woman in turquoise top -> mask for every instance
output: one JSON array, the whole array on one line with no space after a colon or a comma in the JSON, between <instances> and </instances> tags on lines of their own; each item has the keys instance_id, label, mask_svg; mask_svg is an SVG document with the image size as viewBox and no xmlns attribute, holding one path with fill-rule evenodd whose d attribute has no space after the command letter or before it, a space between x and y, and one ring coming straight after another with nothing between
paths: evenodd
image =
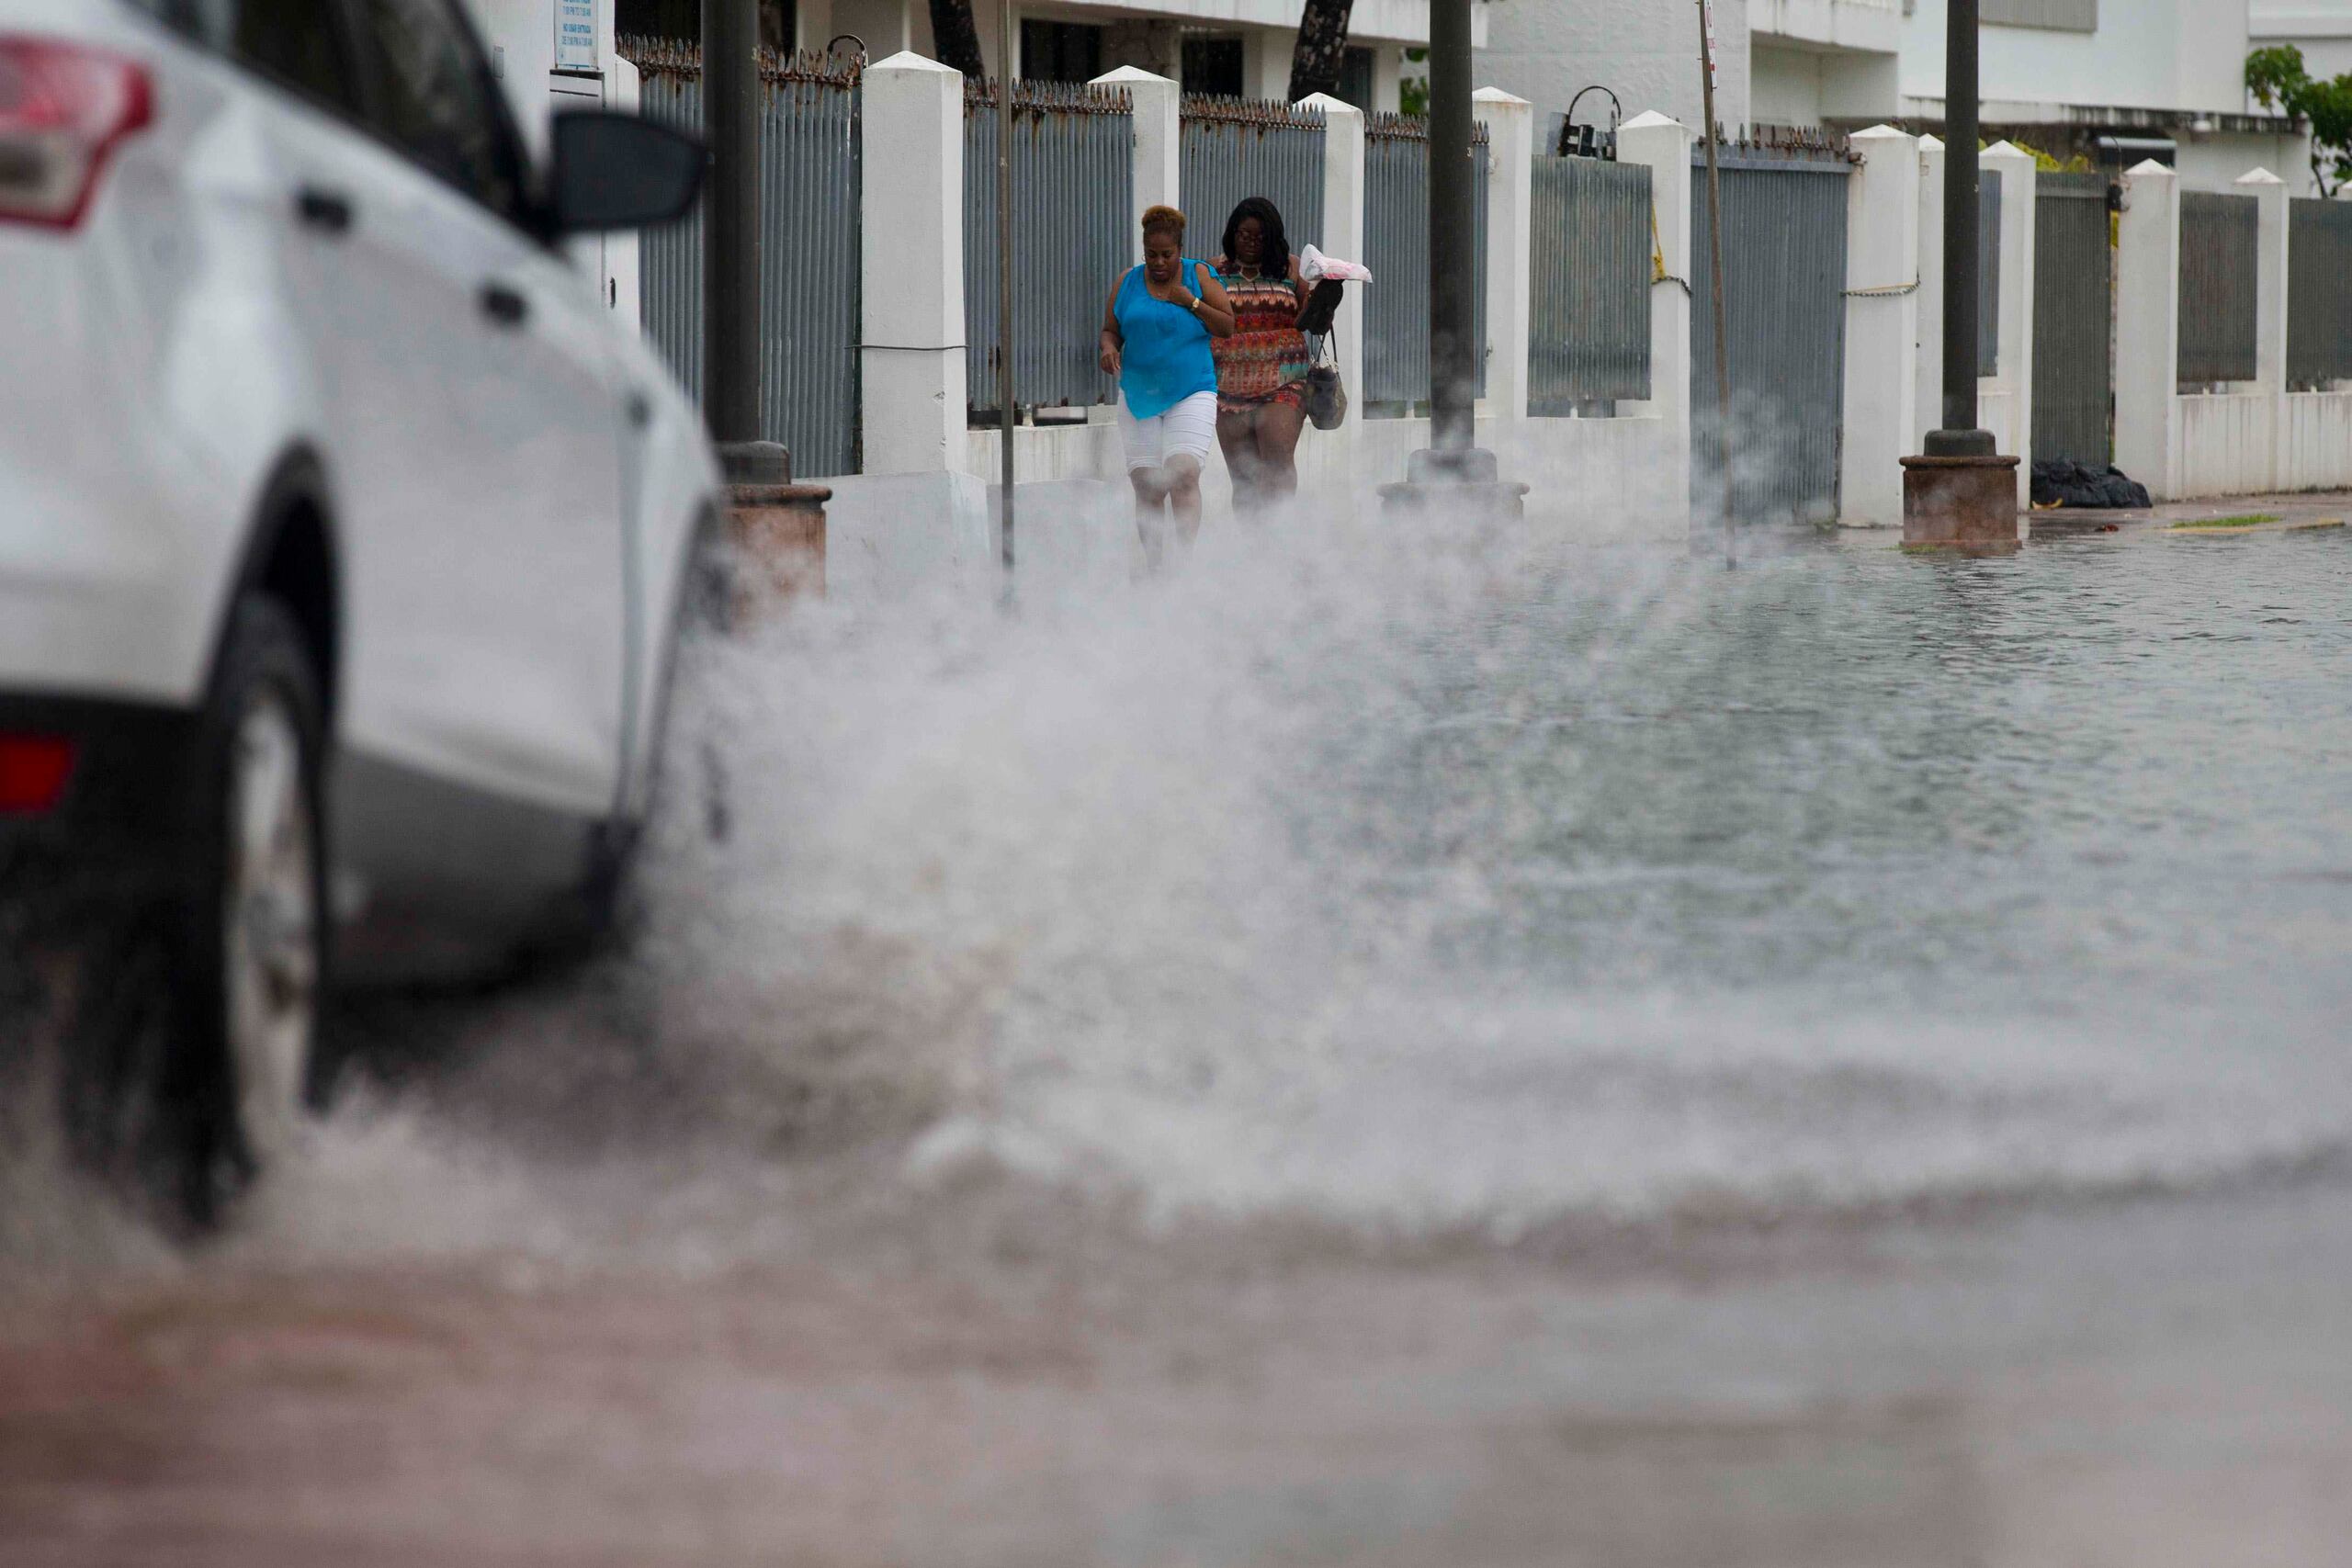
<instances>
[{"instance_id":1,"label":"woman in turquoise top","mask_svg":"<svg viewBox=\"0 0 2352 1568\"><path fill-rule=\"evenodd\" d=\"M1157 570L1164 552L1163 507L1173 516L1182 542L1189 547L1200 528L1200 472L1216 440L1216 372L1209 339L1231 334L1235 321L1224 290L1211 269L1182 254L1185 217L1172 207L1153 206L1142 216L1144 263L1125 274L1106 304L1101 336L1100 367L1119 378L1121 400L1118 416L1146 557Z\"/></svg>"}]
</instances>

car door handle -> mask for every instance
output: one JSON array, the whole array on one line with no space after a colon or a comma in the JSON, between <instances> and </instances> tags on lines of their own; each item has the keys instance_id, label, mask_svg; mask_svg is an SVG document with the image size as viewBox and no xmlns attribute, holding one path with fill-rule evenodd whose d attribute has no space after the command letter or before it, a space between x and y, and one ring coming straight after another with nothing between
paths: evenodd
<instances>
[{"instance_id":1,"label":"car door handle","mask_svg":"<svg viewBox=\"0 0 2352 1568\"><path fill-rule=\"evenodd\" d=\"M483 284L479 296L481 310L493 322L503 328L518 328L527 321L530 310L526 297L510 285L494 281Z\"/></svg>"},{"instance_id":2,"label":"car door handle","mask_svg":"<svg viewBox=\"0 0 2352 1568\"><path fill-rule=\"evenodd\" d=\"M338 192L305 185L297 193L295 203L297 215L304 226L331 236L340 236L350 231L355 214L353 204L347 197Z\"/></svg>"}]
</instances>

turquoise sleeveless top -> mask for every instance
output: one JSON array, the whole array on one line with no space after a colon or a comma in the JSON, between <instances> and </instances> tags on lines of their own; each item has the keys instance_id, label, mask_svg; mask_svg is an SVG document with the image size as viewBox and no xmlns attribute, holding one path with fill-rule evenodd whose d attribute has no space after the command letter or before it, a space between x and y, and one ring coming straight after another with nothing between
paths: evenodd
<instances>
[{"instance_id":1,"label":"turquoise sleeveless top","mask_svg":"<svg viewBox=\"0 0 2352 1568\"><path fill-rule=\"evenodd\" d=\"M1136 265L1122 279L1113 311L1123 340L1120 383L1130 414L1138 420L1154 417L1194 393L1216 391L1216 375L1208 331L1193 311L1151 296L1143 266ZM1201 262L1188 258L1182 263L1187 288L1197 297L1201 295Z\"/></svg>"}]
</instances>

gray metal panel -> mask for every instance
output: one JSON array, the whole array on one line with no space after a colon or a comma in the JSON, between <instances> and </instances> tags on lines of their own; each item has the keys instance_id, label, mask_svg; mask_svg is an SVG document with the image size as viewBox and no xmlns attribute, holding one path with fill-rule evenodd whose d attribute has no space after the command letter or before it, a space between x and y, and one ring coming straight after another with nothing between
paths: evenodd
<instances>
[{"instance_id":1,"label":"gray metal panel","mask_svg":"<svg viewBox=\"0 0 2352 1568\"><path fill-rule=\"evenodd\" d=\"M2192 192L2181 196L2178 378L2182 383L2203 384L2253 379L2256 373L2256 296L2259 208L2255 197Z\"/></svg>"},{"instance_id":2,"label":"gray metal panel","mask_svg":"<svg viewBox=\"0 0 2352 1568\"><path fill-rule=\"evenodd\" d=\"M2352 200L2296 199L2291 203L2288 374L2291 385L2308 389L2331 380L2352 379Z\"/></svg>"},{"instance_id":3,"label":"gray metal panel","mask_svg":"<svg viewBox=\"0 0 2352 1568\"><path fill-rule=\"evenodd\" d=\"M1826 521L1837 514L1842 419L1848 180L1852 165L1843 154L1803 152L1781 156L1744 156L1724 171L1725 316L1732 400L1730 431L1735 506L1740 522ZM1713 518L1722 505L1722 470L1717 467L1713 309L1708 263L1711 231L1704 170L1693 182L1691 387L1695 422L1690 488L1695 518Z\"/></svg>"},{"instance_id":4,"label":"gray metal panel","mask_svg":"<svg viewBox=\"0 0 2352 1568\"><path fill-rule=\"evenodd\" d=\"M1427 122L1423 118L1375 114L1367 119L1364 262L1374 276L1364 291L1363 389L1355 398L1367 416L1396 415L1430 400L1430 270ZM1476 284L1473 332L1478 344L1486 342L1486 276L1491 160L1484 127L1474 129L1474 155L1478 164L1474 204L1473 265ZM1483 352L1476 361L1476 396L1486 394L1487 367Z\"/></svg>"},{"instance_id":5,"label":"gray metal panel","mask_svg":"<svg viewBox=\"0 0 2352 1568\"><path fill-rule=\"evenodd\" d=\"M2031 27L2049 29L2088 33L2098 31L2098 0L1982 0L1979 20L1982 24Z\"/></svg>"},{"instance_id":6,"label":"gray metal panel","mask_svg":"<svg viewBox=\"0 0 2352 1568\"><path fill-rule=\"evenodd\" d=\"M1116 383L1098 368L1098 337L1103 303L1133 260L1133 126L1132 103L1125 92L1041 81L1016 81L1013 97L1014 398L1023 408L1114 402ZM963 207L967 399L971 410L995 411L999 402L1000 310L995 83L967 84Z\"/></svg>"},{"instance_id":7,"label":"gray metal panel","mask_svg":"<svg viewBox=\"0 0 2352 1568\"><path fill-rule=\"evenodd\" d=\"M2094 173L2068 174L2042 173L2037 183L2034 286L2033 456L2037 460L2066 458L2101 468L2112 460L2113 255L2106 175Z\"/></svg>"},{"instance_id":8,"label":"gray metal panel","mask_svg":"<svg viewBox=\"0 0 2352 1568\"><path fill-rule=\"evenodd\" d=\"M762 435L790 449L796 477L815 478L856 471L858 461L861 139L856 67L812 55L784 57L763 52L761 173ZM698 211L682 222L646 233L640 247L640 300L644 333L699 401L702 372L702 216ZM701 130L700 53L696 45L629 39L621 51L639 66L642 112L649 118Z\"/></svg>"},{"instance_id":9,"label":"gray metal panel","mask_svg":"<svg viewBox=\"0 0 2352 1568\"><path fill-rule=\"evenodd\" d=\"M1979 269L1978 345L1978 375L1998 375L1998 304L2000 297L2001 247L2001 217L2000 199L2003 175L1996 170L1979 170L1978 265Z\"/></svg>"},{"instance_id":10,"label":"gray metal panel","mask_svg":"<svg viewBox=\"0 0 2352 1568\"><path fill-rule=\"evenodd\" d=\"M1646 166L1575 157L1538 156L1532 175L1530 413L1565 414L1580 403L1599 400L1648 400L1651 393L1650 334L1653 256L1651 173Z\"/></svg>"},{"instance_id":11,"label":"gray metal panel","mask_svg":"<svg viewBox=\"0 0 2352 1568\"><path fill-rule=\"evenodd\" d=\"M1226 220L1240 200L1255 195L1269 198L1283 215L1284 231L1294 249L1322 240L1325 128L1322 112L1277 103L1190 96L1182 104L1179 176L1182 205L1188 217L1187 254L1205 260L1217 254Z\"/></svg>"}]
</instances>

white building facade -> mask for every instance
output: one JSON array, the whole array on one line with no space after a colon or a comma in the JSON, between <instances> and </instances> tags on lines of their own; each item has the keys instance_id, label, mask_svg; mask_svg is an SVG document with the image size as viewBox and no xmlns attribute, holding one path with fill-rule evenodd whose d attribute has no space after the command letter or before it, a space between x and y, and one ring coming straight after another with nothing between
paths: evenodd
<instances>
[{"instance_id":1,"label":"white building facade","mask_svg":"<svg viewBox=\"0 0 2352 1568\"><path fill-rule=\"evenodd\" d=\"M2066 159L2081 155L2117 173L2151 156L2176 165L2189 188L2220 189L2253 166L2300 172L2307 163L2301 133L2286 118L2252 106L2243 85L2245 55L2273 39L2254 27L2299 27L2314 71L2352 69L2352 0L1980 0L1981 122L1986 141L2006 139ZM1715 0L1720 119L1731 130L1747 124L1858 129L1883 122L1940 134L1944 120L1946 0ZM1562 110L1578 87L1597 80L1621 94L1629 112L1656 107L1693 125L1699 121L1698 8L1693 0L1495 0L1491 41L1479 71L1549 111ZM2346 63L2328 67L2339 44Z\"/></svg>"},{"instance_id":2,"label":"white building facade","mask_svg":"<svg viewBox=\"0 0 2352 1568\"><path fill-rule=\"evenodd\" d=\"M2328 79L2352 72L2352 0L2250 0L2249 38L2255 49L2290 43L2301 49L2309 73L2315 77Z\"/></svg>"}]
</instances>

